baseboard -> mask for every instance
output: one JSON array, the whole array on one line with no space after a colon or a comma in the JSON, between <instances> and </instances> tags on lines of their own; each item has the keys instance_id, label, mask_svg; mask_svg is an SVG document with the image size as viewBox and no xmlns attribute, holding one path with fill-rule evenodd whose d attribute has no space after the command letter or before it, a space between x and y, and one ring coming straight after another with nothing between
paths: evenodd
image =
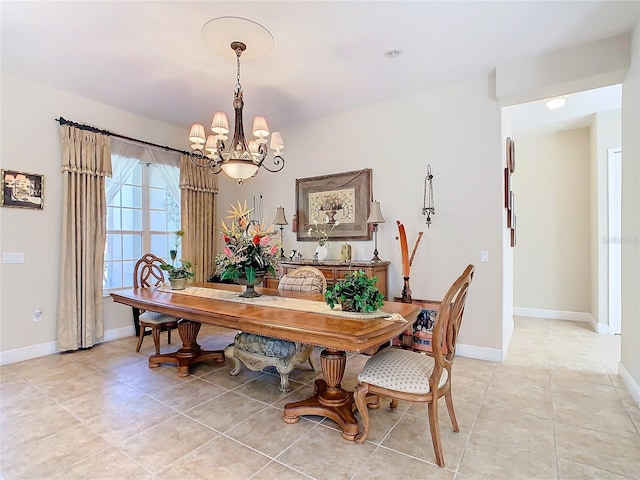
<instances>
[{"instance_id":1,"label":"baseboard","mask_svg":"<svg viewBox=\"0 0 640 480\"><path fill-rule=\"evenodd\" d=\"M506 352L501 351L501 350L462 344L458 343L456 347L456 355L464 357L493 362L498 363L502 363L506 357Z\"/></svg>"},{"instance_id":2,"label":"baseboard","mask_svg":"<svg viewBox=\"0 0 640 480\"><path fill-rule=\"evenodd\" d=\"M58 353L56 342L48 342L46 343L0 352L0 365L10 364ZM135 329L133 326L105 330L103 342L112 341L118 339L135 335Z\"/></svg>"},{"instance_id":3,"label":"baseboard","mask_svg":"<svg viewBox=\"0 0 640 480\"><path fill-rule=\"evenodd\" d=\"M532 308L514 307L513 312L514 316L522 316L540 318L554 319L574 321L590 323L595 325L595 321L590 313L541 309Z\"/></svg>"},{"instance_id":4,"label":"baseboard","mask_svg":"<svg viewBox=\"0 0 640 480\"><path fill-rule=\"evenodd\" d=\"M45 356L57 353L56 342L48 342L40 344L29 346L11 350L0 352L0 365L10 364Z\"/></svg>"},{"instance_id":5,"label":"baseboard","mask_svg":"<svg viewBox=\"0 0 640 480\"><path fill-rule=\"evenodd\" d=\"M622 379L630 394L634 399L637 405L640 407L640 385L636 381L631 375L621 362L619 362L618 367L618 373Z\"/></svg>"}]
</instances>

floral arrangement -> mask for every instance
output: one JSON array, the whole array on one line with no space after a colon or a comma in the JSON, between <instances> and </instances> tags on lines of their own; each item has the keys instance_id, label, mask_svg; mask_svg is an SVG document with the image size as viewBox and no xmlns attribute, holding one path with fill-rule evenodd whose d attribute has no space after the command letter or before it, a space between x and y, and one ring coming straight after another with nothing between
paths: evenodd
<instances>
[{"instance_id":1,"label":"floral arrangement","mask_svg":"<svg viewBox=\"0 0 640 480\"><path fill-rule=\"evenodd\" d=\"M183 230L174 231L175 239L175 248L169 251L172 262L171 265L167 264L161 265L160 269L167 271L169 279L188 279L195 276L191 269L193 265L190 261L184 259L180 259L180 266L176 266L177 254L185 232Z\"/></svg>"},{"instance_id":2,"label":"floral arrangement","mask_svg":"<svg viewBox=\"0 0 640 480\"><path fill-rule=\"evenodd\" d=\"M341 198L335 194L331 196L326 196L322 199L319 210L323 211L333 211L342 210L343 207Z\"/></svg>"},{"instance_id":3,"label":"floral arrangement","mask_svg":"<svg viewBox=\"0 0 640 480\"><path fill-rule=\"evenodd\" d=\"M321 246L325 244L329 237L329 233L341 222L337 221L329 223L327 218L324 224L318 224L317 220L314 220L313 226L310 226L307 232L307 236L311 237L315 236L318 242Z\"/></svg>"},{"instance_id":4,"label":"floral arrangement","mask_svg":"<svg viewBox=\"0 0 640 480\"><path fill-rule=\"evenodd\" d=\"M270 273L275 275L280 250L277 244L270 244L276 230L266 229L264 225L249 219L249 215L252 210L248 208L245 200L244 205L231 206L230 215L226 218L231 220L228 225L225 221L221 219L221 235L225 245L222 252L218 253L216 257L216 274L220 276L220 280L236 280L241 277L246 278L248 282L253 282L258 274Z\"/></svg>"}]
</instances>

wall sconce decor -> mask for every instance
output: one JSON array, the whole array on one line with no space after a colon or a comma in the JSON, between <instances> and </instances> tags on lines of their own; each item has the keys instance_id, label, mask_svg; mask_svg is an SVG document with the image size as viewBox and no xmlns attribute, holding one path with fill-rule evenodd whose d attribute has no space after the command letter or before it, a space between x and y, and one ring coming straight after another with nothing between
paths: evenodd
<instances>
[{"instance_id":1,"label":"wall sconce decor","mask_svg":"<svg viewBox=\"0 0 640 480\"><path fill-rule=\"evenodd\" d=\"M435 215L435 208L433 188L433 175L431 172L431 166L429 163L427 166L427 174L424 180L424 192L422 214L426 216L426 224L429 229L431 222L431 215Z\"/></svg>"}]
</instances>

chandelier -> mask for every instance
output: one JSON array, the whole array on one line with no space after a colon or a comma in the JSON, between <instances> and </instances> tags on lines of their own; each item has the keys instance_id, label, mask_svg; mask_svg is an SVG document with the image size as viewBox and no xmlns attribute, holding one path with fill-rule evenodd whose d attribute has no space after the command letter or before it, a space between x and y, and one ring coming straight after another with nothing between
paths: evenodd
<instances>
[{"instance_id":1,"label":"chandelier","mask_svg":"<svg viewBox=\"0 0 640 480\"><path fill-rule=\"evenodd\" d=\"M278 172L284 168L284 159L280 153L284 146L282 136L278 131L270 134L266 119L260 116L255 117L252 132L256 138L249 141L245 138L243 123L243 93L240 81L240 56L247 48L245 43L238 41L233 41L230 48L236 53L237 75L233 104L235 115L235 121L233 138L228 148L225 142L228 138L229 128L226 114L222 112L216 112L212 120L211 129L212 133L205 137L205 129L203 125L197 123L192 125L189 135L192 151L189 156L193 164L199 167L207 169L211 174L217 174L222 171L241 185L246 179L256 176L261 166L270 172ZM271 168L264 163L267 157L269 140L269 147L274 151L271 160Z\"/></svg>"}]
</instances>

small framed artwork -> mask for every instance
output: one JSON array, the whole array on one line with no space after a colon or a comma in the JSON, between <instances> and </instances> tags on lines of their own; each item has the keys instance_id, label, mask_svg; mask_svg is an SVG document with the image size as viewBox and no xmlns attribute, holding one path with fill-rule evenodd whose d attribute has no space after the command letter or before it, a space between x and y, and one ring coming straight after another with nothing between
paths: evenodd
<instances>
[{"instance_id":1,"label":"small framed artwork","mask_svg":"<svg viewBox=\"0 0 640 480\"><path fill-rule=\"evenodd\" d=\"M504 167L504 202L505 208L509 208L510 203L511 181L510 173L508 167Z\"/></svg>"},{"instance_id":2,"label":"small framed artwork","mask_svg":"<svg viewBox=\"0 0 640 480\"><path fill-rule=\"evenodd\" d=\"M507 167L510 173L514 173L515 169L515 143L511 137L508 137L506 141L506 151Z\"/></svg>"},{"instance_id":3,"label":"small framed artwork","mask_svg":"<svg viewBox=\"0 0 640 480\"><path fill-rule=\"evenodd\" d=\"M371 240L371 229L367 221L372 200L372 169L363 169L361 170L321 176L296 179L297 241L318 241L307 234L309 228L316 224L329 226L326 231L330 240Z\"/></svg>"},{"instance_id":4,"label":"small framed artwork","mask_svg":"<svg viewBox=\"0 0 640 480\"><path fill-rule=\"evenodd\" d=\"M507 228L515 228L515 197L513 192L510 192L510 204L507 213Z\"/></svg>"},{"instance_id":5,"label":"small framed artwork","mask_svg":"<svg viewBox=\"0 0 640 480\"><path fill-rule=\"evenodd\" d=\"M13 207L43 210L44 175L1 169L3 193L2 198L2 207Z\"/></svg>"}]
</instances>

